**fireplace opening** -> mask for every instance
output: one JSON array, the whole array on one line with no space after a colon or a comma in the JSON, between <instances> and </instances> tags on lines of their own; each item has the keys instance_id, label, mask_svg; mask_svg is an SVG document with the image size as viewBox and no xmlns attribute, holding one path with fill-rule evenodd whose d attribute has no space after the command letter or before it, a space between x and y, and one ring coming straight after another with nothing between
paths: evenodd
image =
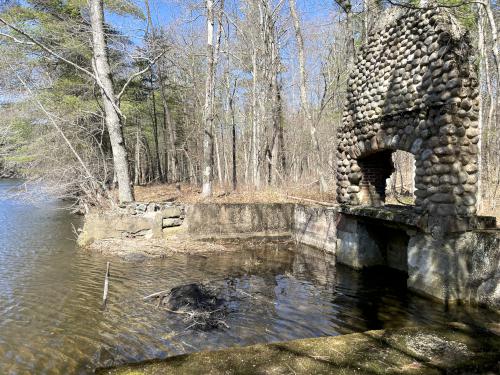
<instances>
[{"instance_id":1,"label":"fireplace opening","mask_svg":"<svg viewBox=\"0 0 500 375\"><path fill-rule=\"evenodd\" d=\"M390 177L394 170L394 167L392 159L392 151L386 150L358 159L358 163L361 173L361 179L359 185L359 199L361 204L376 206L380 206L385 204L387 179Z\"/></svg>"},{"instance_id":2,"label":"fireplace opening","mask_svg":"<svg viewBox=\"0 0 500 375\"><path fill-rule=\"evenodd\" d=\"M387 182L386 191L386 202L391 204L404 205L415 205L415 158L413 154L405 151L398 150L392 153L392 159L394 167L394 171Z\"/></svg>"},{"instance_id":3,"label":"fireplace opening","mask_svg":"<svg viewBox=\"0 0 500 375\"><path fill-rule=\"evenodd\" d=\"M385 204L410 205L414 205L415 199L414 193L415 189L415 159L413 154L399 150L395 151L389 150L384 150L357 160L361 174L361 179L359 183L359 192L358 196L360 205L381 206Z\"/></svg>"}]
</instances>

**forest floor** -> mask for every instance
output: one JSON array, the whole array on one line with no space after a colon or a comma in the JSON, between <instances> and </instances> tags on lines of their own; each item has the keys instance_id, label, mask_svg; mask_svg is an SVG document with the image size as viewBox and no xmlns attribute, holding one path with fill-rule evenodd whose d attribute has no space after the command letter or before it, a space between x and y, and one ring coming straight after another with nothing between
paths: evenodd
<instances>
[{"instance_id":1,"label":"forest floor","mask_svg":"<svg viewBox=\"0 0 500 375\"><path fill-rule=\"evenodd\" d=\"M449 327L442 328L420 327L373 331L338 336L296 340L281 343L265 344L208 352L201 352L172 357L162 361L154 361L99 371L98 374L123 375L190 374L444 374L498 374L499 366L500 338L497 327L492 330L474 328L460 323L451 323Z\"/></svg>"},{"instance_id":2,"label":"forest floor","mask_svg":"<svg viewBox=\"0 0 500 375\"><path fill-rule=\"evenodd\" d=\"M308 185L282 188L264 188L258 191L253 188L247 187L241 187L235 191L230 188L215 187L212 198L201 198L201 188L187 184L181 184L179 189L173 184L151 184L153 185L139 186L135 186L135 196L137 201L142 202L154 202L175 201L189 204L205 202L210 203L277 203L296 202L301 199L310 200L331 204L336 204L334 192L330 192L320 193L315 186Z\"/></svg>"}]
</instances>

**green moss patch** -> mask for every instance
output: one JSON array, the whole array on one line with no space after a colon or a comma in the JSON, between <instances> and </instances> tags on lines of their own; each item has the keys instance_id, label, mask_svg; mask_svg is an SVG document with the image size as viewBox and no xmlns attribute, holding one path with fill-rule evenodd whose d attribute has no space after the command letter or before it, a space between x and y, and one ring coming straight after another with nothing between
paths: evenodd
<instances>
[{"instance_id":1,"label":"green moss patch","mask_svg":"<svg viewBox=\"0 0 500 375\"><path fill-rule=\"evenodd\" d=\"M448 329L440 328L408 328L396 330L371 331L341 336L296 340L282 343L266 344L208 352L202 352L172 357L162 361L154 361L98 371L98 374L128 375L185 374L428 374L457 373L478 374L488 372L496 373L499 369L500 347L500 337L485 329L481 330L458 324L453 324Z\"/></svg>"}]
</instances>

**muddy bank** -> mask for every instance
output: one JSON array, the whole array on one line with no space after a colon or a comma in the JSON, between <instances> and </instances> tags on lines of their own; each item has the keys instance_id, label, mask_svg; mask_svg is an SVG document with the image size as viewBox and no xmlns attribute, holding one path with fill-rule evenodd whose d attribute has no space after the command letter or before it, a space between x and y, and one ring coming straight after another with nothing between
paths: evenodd
<instances>
[{"instance_id":1,"label":"muddy bank","mask_svg":"<svg viewBox=\"0 0 500 375\"><path fill-rule=\"evenodd\" d=\"M440 328L411 328L371 331L340 336L297 340L281 343L259 345L209 352L203 352L173 357L165 360L100 370L98 374L120 375L159 374L340 374L491 374L499 372L500 337L491 330L474 328L458 323L452 323L448 329Z\"/></svg>"},{"instance_id":2,"label":"muddy bank","mask_svg":"<svg viewBox=\"0 0 500 375\"><path fill-rule=\"evenodd\" d=\"M268 249L275 249L279 246L287 247L291 248L295 243L290 239L233 238L214 240L204 240L191 238L187 235L177 235L172 237L159 239L139 237L133 238L112 238L97 240L82 248L85 251L100 254L110 257L116 257L126 261L137 262L150 260L167 258L178 254L195 255L202 255L207 254L214 255L233 252L237 253L245 249L256 247ZM251 263L251 259L247 260Z\"/></svg>"},{"instance_id":3,"label":"muddy bank","mask_svg":"<svg viewBox=\"0 0 500 375\"><path fill-rule=\"evenodd\" d=\"M219 243L204 241L198 241L183 237L185 238L167 239L136 238L112 239L114 238L97 240L86 246L85 250L113 257L117 257L127 261L143 261L153 259L162 259L179 253L190 254L198 254L209 253L213 254L231 251L229 247Z\"/></svg>"}]
</instances>

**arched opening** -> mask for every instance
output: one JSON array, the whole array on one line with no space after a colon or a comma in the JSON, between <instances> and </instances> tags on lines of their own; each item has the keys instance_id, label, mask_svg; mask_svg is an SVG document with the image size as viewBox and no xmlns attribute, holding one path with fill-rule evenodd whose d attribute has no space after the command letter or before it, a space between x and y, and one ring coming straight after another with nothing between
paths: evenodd
<instances>
[{"instance_id":1,"label":"arched opening","mask_svg":"<svg viewBox=\"0 0 500 375\"><path fill-rule=\"evenodd\" d=\"M390 177L394 170L394 166L392 160L392 150L386 150L384 151L378 152L359 159L357 160L361 174L361 179L359 183L359 201L361 205L380 206L385 204L387 179Z\"/></svg>"},{"instance_id":2,"label":"arched opening","mask_svg":"<svg viewBox=\"0 0 500 375\"><path fill-rule=\"evenodd\" d=\"M415 184L415 158L412 153L400 150L398 150L392 153L392 160L394 167L394 171L387 182L386 191L386 202L391 204L402 205L415 205L415 197L414 193L416 189Z\"/></svg>"},{"instance_id":3,"label":"arched opening","mask_svg":"<svg viewBox=\"0 0 500 375\"><path fill-rule=\"evenodd\" d=\"M360 171L359 191L358 198L361 205L380 206L387 203L401 205L414 205L415 201L414 190L415 192L415 159L414 155L408 152L400 150L395 151L389 150L386 150L368 155L357 160Z\"/></svg>"}]
</instances>

